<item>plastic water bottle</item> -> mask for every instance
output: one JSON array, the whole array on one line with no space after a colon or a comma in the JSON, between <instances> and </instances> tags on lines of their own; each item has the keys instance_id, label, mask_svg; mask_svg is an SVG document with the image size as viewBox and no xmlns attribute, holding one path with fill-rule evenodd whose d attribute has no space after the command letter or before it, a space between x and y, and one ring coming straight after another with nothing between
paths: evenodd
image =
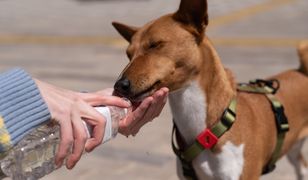
<instances>
[{"instance_id":1,"label":"plastic water bottle","mask_svg":"<svg viewBox=\"0 0 308 180\"><path fill-rule=\"evenodd\" d=\"M59 125L52 126L44 124L40 126L33 131L22 139L12 150L11 149L2 161L1 159L1 168L3 172L6 176L10 177L14 180L35 180L40 178L52 172L57 169L55 162L55 158L60 140ZM123 119L127 114L127 109L120 108L112 106L96 107L96 110L100 112L104 116L106 120L106 125L103 142L104 143L117 136L118 131L119 121ZM88 135L91 134L92 129L87 125Z\"/></svg>"}]
</instances>

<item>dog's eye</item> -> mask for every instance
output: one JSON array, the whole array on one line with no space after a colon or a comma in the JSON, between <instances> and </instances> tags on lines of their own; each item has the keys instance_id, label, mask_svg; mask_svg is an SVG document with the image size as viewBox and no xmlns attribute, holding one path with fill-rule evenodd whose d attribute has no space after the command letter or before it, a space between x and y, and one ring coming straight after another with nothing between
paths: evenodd
<instances>
[{"instance_id":1,"label":"dog's eye","mask_svg":"<svg viewBox=\"0 0 308 180\"><path fill-rule=\"evenodd\" d=\"M158 41L154 42L155 41L151 42L150 42L147 49L154 49L158 48L162 46L164 42L162 41Z\"/></svg>"}]
</instances>

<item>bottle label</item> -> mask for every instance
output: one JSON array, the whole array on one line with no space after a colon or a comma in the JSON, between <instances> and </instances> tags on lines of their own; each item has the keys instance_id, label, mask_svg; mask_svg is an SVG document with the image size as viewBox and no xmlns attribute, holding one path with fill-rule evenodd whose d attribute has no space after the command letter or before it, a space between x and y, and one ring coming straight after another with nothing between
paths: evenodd
<instances>
[{"instance_id":1,"label":"bottle label","mask_svg":"<svg viewBox=\"0 0 308 180\"><path fill-rule=\"evenodd\" d=\"M96 110L101 113L104 117L106 121L105 131L104 135L103 142L104 143L110 140L111 138L112 140L112 124L111 115L110 111L108 107L96 107Z\"/></svg>"}]
</instances>

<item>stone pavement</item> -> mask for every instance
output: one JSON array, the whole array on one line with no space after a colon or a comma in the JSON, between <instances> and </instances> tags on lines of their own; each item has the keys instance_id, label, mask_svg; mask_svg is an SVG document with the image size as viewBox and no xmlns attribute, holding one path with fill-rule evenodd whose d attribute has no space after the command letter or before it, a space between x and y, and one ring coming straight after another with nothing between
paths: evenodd
<instances>
[{"instance_id":1,"label":"stone pavement","mask_svg":"<svg viewBox=\"0 0 308 180\"><path fill-rule=\"evenodd\" d=\"M112 86L118 75L127 62L124 49L126 45L112 28L110 23L114 20L134 25L141 25L148 21L166 13L174 12L178 6L179 0L119 0L115 1L99 0L29 0L25 1L17 0L1 0L0 5L0 71L17 66L24 68L35 77L66 88L93 91ZM239 81L246 81L257 77L262 78L275 73L298 66L298 60L295 47L299 40L308 39L308 0L233 0L216 0L209 2L210 24L208 34L216 46L224 64L233 71ZM46 180L60 179L93 180L104 179L155 180L160 179L173 180L177 179L175 171L175 158L170 147L171 121L170 109L167 105L160 117L155 121L145 126L137 136L126 138L120 135L114 140L103 145L90 154L84 155L77 167L70 172L63 168L50 175L42 178ZM283 159L274 173L260 178L264 180L290 180L295 179L293 171L285 159ZM305 155L308 156L308 145L304 149Z\"/></svg>"}]
</instances>

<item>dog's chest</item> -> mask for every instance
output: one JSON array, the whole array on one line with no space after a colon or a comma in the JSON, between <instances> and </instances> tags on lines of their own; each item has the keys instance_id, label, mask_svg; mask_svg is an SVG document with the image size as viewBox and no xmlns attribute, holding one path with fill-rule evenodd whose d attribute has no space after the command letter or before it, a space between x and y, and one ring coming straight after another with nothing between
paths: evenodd
<instances>
[{"instance_id":1,"label":"dog's chest","mask_svg":"<svg viewBox=\"0 0 308 180\"><path fill-rule=\"evenodd\" d=\"M179 130L184 136L186 142L189 143L193 142L198 134L205 129L206 107L206 103L205 95L199 87L197 83L195 82L188 87L180 90L169 95L170 104L172 112L173 117L176 125Z\"/></svg>"},{"instance_id":2,"label":"dog's chest","mask_svg":"<svg viewBox=\"0 0 308 180\"><path fill-rule=\"evenodd\" d=\"M205 123L206 119L206 100L205 95L196 82L188 87L179 91L173 93L169 96L170 104L174 120L177 126L177 127L187 143L190 144L194 141L198 134L203 131L206 127ZM244 163L244 159L243 155L244 151L244 145L236 146L231 143L232 142L227 142L222 148L221 153L217 154L213 154L210 150L206 150L199 155L193 162L193 165L197 174L200 179L228 179L232 180L239 179L240 175L241 175Z\"/></svg>"}]
</instances>

